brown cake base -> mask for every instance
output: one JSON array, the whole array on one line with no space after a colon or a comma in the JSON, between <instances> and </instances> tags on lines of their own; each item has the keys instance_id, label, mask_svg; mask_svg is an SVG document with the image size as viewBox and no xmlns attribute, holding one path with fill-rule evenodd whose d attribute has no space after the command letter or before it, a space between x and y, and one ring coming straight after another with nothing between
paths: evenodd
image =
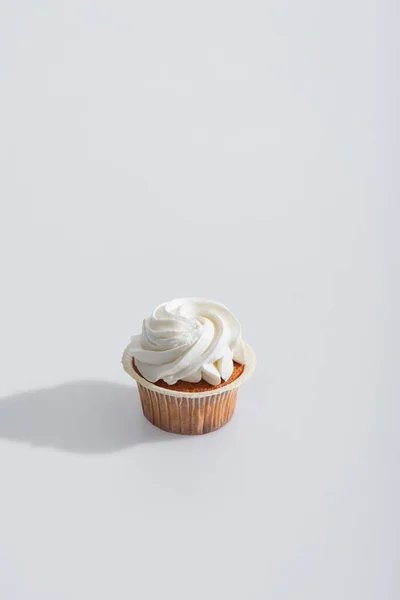
<instances>
[{"instance_id":1,"label":"brown cake base","mask_svg":"<svg viewBox=\"0 0 400 600\"><path fill-rule=\"evenodd\" d=\"M231 378L217 386L212 386L203 380L197 383L191 383L180 381L170 386L161 380L156 382L157 390L151 389L137 382L143 413L147 420L162 430L173 433L189 435L195 435L208 433L220 428L229 421L235 410L238 387L226 390L225 387L239 377L243 373L245 366L234 362L234 368ZM132 368L140 375L139 371L136 367L132 358ZM174 395L175 390L184 394L180 396ZM200 397L193 395L197 392L203 392ZM216 389L220 389L220 393L215 393ZM212 394L206 393L213 390Z\"/></svg>"},{"instance_id":2,"label":"brown cake base","mask_svg":"<svg viewBox=\"0 0 400 600\"><path fill-rule=\"evenodd\" d=\"M227 380L223 381L219 384L214 386L202 379L199 383L192 383L183 381L179 381L172 385L169 385L161 379L154 383L155 386L171 390L191 393L202 392L221 388L229 384L240 376L244 370L244 365L238 363L234 361L233 363L234 367L231 377ZM143 376L138 369L135 364L134 358L132 358L132 367L139 375Z\"/></svg>"}]
</instances>

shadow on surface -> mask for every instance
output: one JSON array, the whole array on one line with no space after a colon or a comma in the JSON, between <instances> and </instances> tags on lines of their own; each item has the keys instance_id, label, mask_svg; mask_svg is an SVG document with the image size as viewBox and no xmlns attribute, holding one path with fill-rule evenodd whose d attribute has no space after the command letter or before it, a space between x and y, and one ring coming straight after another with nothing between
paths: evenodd
<instances>
[{"instance_id":1,"label":"shadow on surface","mask_svg":"<svg viewBox=\"0 0 400 600\"><path fill-rule=\"evenodd\" d=\"M79 453L110 453L140 444L172 440L177 438L151 425L143 416L138 393L135 388L104 381L78 381L63 384L52 387L25 392L0 399L0 438L23 442L37 446L48 446L65 451Z\"/></svg>"}]
</instances>

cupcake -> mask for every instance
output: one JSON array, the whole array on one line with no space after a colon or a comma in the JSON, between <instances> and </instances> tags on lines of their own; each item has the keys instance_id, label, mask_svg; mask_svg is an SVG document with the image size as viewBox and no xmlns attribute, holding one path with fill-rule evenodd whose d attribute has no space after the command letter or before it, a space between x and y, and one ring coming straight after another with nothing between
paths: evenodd
<instances>
[{"instance_id":1,"label":"cupcake","mask_svg":"<svg viewBox=\"0 0 400 600\"><path fill-rule=\"evenodd\" d=\"M239 386L253 373L255 366L255 355L250 346L242 340L240 323L232 313L222 304L200 298L180 298L159 305L144 321L141 334L133 336L123 355L122 363L125 370L137 383L144 416L154 425L168 432L183 434L202 434L216 430L228 422L233 415Z\"/></svg>"}]
</instances>

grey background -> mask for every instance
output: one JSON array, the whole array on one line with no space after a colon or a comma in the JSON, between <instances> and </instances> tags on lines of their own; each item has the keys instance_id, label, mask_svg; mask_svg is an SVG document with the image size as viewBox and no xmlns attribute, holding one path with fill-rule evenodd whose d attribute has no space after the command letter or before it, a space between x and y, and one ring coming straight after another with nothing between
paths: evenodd
<instances>
[{"instance_id":1,"label":"grey background","mask_svg":"<svg viewBox=\"0 0 400 600\"><path fill-rule=\"evenodd\" d=\"M395 3L366 1L146 2L84 0L21 2L1 2L0 43L0 202L1 324L0 333L0 597L5 600L159 599L392 600L399 597L398 558L398 342L397 231L399 189L395 171L398 166L398 16ZM245 337L259 356L256 374L241 390L236 416L227 427L207 437L172 437L151 427L141 416L135 386L123 372L119 360L130 335L140 330L141 320L159 302L184 295L199 295L225 302L241 320Z\"/></svg>"}]
</instances>

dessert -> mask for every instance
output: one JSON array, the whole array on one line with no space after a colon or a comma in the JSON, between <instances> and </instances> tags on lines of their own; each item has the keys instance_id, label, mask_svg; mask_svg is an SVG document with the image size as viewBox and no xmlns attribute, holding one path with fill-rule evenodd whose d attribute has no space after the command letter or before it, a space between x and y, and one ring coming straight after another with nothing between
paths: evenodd
<instances>
[{"instance_id":1,"label":"dessert","mask_svg":"<svg viewBox=\"0 0 400 600\"><path fill-rule=\"evenodd\" d=\"M123 355L122 361L125 371L137 382L144 415L151 423L166 431L184 434L199 434L211 432L227 423L234 412L238 388L254 372L255 356L249 345L242 340L240 323L223 304L199 298L180 298L159 305L148 318L144 320L141 334L133 336Z\"/></svg>"}]
</instances>

